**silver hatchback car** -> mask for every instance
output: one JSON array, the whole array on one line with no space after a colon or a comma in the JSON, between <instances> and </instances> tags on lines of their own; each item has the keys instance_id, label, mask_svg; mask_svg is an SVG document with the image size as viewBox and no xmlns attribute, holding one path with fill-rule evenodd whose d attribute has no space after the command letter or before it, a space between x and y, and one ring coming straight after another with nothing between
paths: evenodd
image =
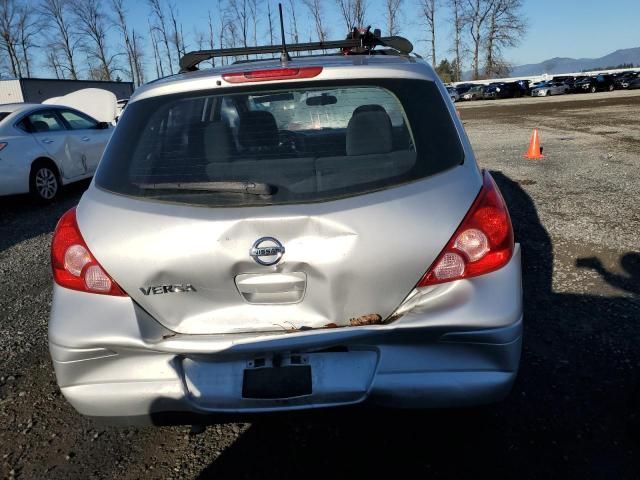
<instances>
[{"instance_id":1,"label":"silver hatchback car","mask_svg":"<svg viewBox=\"0 0 640 480\"><path fill-rule=\"evenodd\" d=\"M263 60L173 76L141 87L130 100L101 161L96 176L77 207L61 217L52 242L54 296L49 327L50 350L61 392L81 414L111 420L194 423L213 413L241 414L362 404L413 408L467 406L501 400L509 391L518 370L522 337L521 261L507 208L491 176L478 168L469 142L447 91L430 66L417 57L383 52L295 57L293 61Z\"/></svg>"}]
</instances>

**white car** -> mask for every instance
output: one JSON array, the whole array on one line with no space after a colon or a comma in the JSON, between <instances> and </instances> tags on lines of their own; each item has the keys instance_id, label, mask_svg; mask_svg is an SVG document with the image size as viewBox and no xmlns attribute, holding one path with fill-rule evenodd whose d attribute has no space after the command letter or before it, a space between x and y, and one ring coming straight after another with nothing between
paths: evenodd
<instances>
[{"instance_id":1,"label":"white car","mask_svg":"<svg viewBox=\"0 0 640 480\"><path fill-rule=\"evenodd\" d=\"M544 82L537 85L531 89L531 96L539 96L537 97L566 94L569 93L569 89L568 85L562 82Z\"/></svg>"},{"instance_id":2,"label":"white car","mask_svg":"<svg viewBox=\"0 0 640 480\"><path fill-rule=\"evenodd\" d=\"M100 122L77 110L68 107L52 105L16 103L0 105L0 196L13 194L30 193L41 201L52 201L60 191L61 186L93 176L104 149L113 131L112 127L106 122Z\"/></svg>"}]
</instances>

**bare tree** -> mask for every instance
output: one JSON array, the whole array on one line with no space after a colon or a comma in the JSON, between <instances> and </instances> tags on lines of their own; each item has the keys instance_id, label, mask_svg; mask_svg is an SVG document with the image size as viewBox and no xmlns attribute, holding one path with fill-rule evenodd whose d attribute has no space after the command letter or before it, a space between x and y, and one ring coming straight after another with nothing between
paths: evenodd
<instances>
[{"instance_id":1,"label":"bare tree","mask_svg":"<svg viewBox=\"0 0 640 480\"><path fill-rule=\"evenodd\" d=\"M387 25L388 35L391 36L398 35L399 31L398 26L398 18L401 6L402 6L403 0L385 0L385 17L387 21Z\"/></svg>"},{"instance_id":2,"label":"bare tree","mask_svg":"<svg viewBox=\"0 0 640 480\"><path fill-rule=\"evenodd\" d=\"M267 0L268 22L269 42L270 46L274 44L274 30L271 6L270 0Z\"/></svg>"},{"instance_id":3,"label":"bare tree","mask_svg":"<svg viewBox=\"0 0 640 480\"><path fill-rule=\"evenodd\" d=\"M314 21L315 30L319 41L324 42L327 38L327 30L324 24L323 19L322 3L321 0L303 0L303 2L309 10Z\"/></svg>"},{"instance_id":4,"label":"bare tree","mask_svg":"<svg viewBox=\"0 0 640 480\"><path fill-rule=\"evenodd\" d=\"M427 34L431 37L427 40L431 48L431 61L434 68L437 64L436 55L436 12L438 5L436 0L419 0L420 15L426 26Z\"/></svg>"},{"instance_id":5,"label":"bare tree","mask_svg":"<svg viewBox=\"0 0 640 480\"><path fill-rule=\"evenodd\" d=\"M290 11L292 19L292 23L293 29L291 33L293 43L299 43L299 33L298 28L295 11L295 6L293 0L289 0L290 6ZM298 51L295 55L299 55Z\"/></svg>"},{"instance_id":6,"label":"bare tree","mask_svg":"<svg viewBox=\"0 0 640 480\"><path fill-rule=\"evenodd\" d=\"M31 60L30 51L37 46L34 42L36 36L41 29L42 24L35 11L26 4L20 5L17 25L19 44L21 52L21 62L27 77L31 77Z\"/></svg>"},{"instance_id":7,"label":"bare tree","mask_svg":"<svg viewBox=\"0 0 640 480\"><path fill-rule=\"evenodd\" d=\"M484 28L488 17L494 6L496 0L466 0L466 22L468 26L472 44L472 62L473 80L480 78L480 67L479 63L480 51L483 41Z\"/></svg>"},{"instance_id":8,"label":"bare tree","mask_svg":"<svg viewBox=\"0 0 640 480\"><path fill-rule=\"evenodd\" d=\"M233 37L239 36L242 42L242 44L245 48L248 46L249 24L249 18L250 14L249 9L248 0L229 0L229 6L232 20L229 25L230 28L232 24L234 25L233 32Z\"/></svg>"},{"instance_id":9,"label":"bare tree","mask_svg":"<svg viewBox=\"0 0 640 480\"><path fill-rule=\"evenodd\" d=\"M144 71L143 60L144 56L142 48L140 44L142 40L142 37L136 33L135 29L132 29L131 40L132 38L132 53L134 60L134 64L136 71L136 77L138 85L142 85L145 81L145 76Z\"/></svg>"},{"instance_id":10,"label":"bare tree","mask_svg":"<svg viewBox=\"0 0 640 480\"><path fill-rule=\"evenodd\" d=\"M218 0L218 23L219 25L218 32L219 48L223 48L228 27L228 18L226 10L222 8L222 4L221 0ZM224 65L226 62L225 56L220 59L221 64Z\"/></svg>"},{"instance_id":11,"label":"bare tree","mask_svg":"<svg viewBox=\"0 0 640 480\"><path fill-rule=\"evenodd\" d=\"M18 50L19 38L17 25L19 13L18 8L14 0L0 0L0 50L4 50L8 56L12 76L18 78L22 78L22 72Z\"/></svg>"},{"instance_id":12,"label":"bare tree","mask_svg":"<svg viewBox=\"0 0 640 480\"><path fill-rule=\"evenodd\" d=\"M112 5L117 18L116 17L117 26L123 38L129 67L130 78L138 86L142 83L141 70L140 52L136 47L133 36L135 35L135 31L131 34L127 23L127 13L124 7L124 0L112 0Z\"/></svg>"},{"instance_id":13,"label":"bare tree","mask_svg":"<svg viewBox=\"0 0 640 480\"><path fill-rule=\"evenodd\" d=\"M163 43L169 66L169 72L173 75L173 60L169 46L170 44L169 37L170 35L164 10L162 7L161 0L148 0L151 9L151 13L155 18L156 22L153 26L153 31L158 33L161 41ZM154 44L157 51L157 55L160 56L160 50L156 44Z\"/></svg>"},{"instance_id":14,"label":"bare tree","mask_svg":"<svg viewBox=\"0 0 640 480\"><path fill-rule=\"evenodd\" d=\"M57 79L64 79L64 72L61 66L60 61L57 54L54 50L48 50L47 53L46 64L50 69L54 71Z\"/></svg>"},{"instance_id":15,"label":"bare tree","mask_svg":"<svg viewBox=\"0 0 640 480\"><path fill-rule=\"evenodd\" d=\"M460 81L462 74L462 56L464 47L463 42L463 33L466 23L463 7L463 0L449 0L449 6L451 13L451 21L454 32L453 46L452 51L454 55L454 59L452 63L453 81Z\"/></svg>"},{"instance_id":16,"label":"bare tree","mask_svg":"<svg viewBox=\"0 0 640 480\"><path fill-rule=\"evenodd\" d=\"M156 72L156 78L160 78L164 76L164 70L161 57L158 49L155 31L151 24L148 22L150 44L151 43L154 56L154 61Z\"/></svg>"},{"instance_id":17,"label":"bare tree","mask_svg":"<svg viewBox=\"0 0 640 480\"><path fill-rule=\"evenodd\" d=\"M353 0L353 16L356 22L355 27L365 27L366 25L365 21L367 6L366 0Z\"/></svg>"},{"instance_id":18,"label":"bare tree","mask_svg":"<svg viewBox=\"0 0 640 480\"><path fill-rule=\"evenodd\" d=\"M204 50L207 42L206 37L206 33L197 29L194 29L193 36L197 50Z\"/></svg>"},{"instance_id":19,"label":"bare tree","mask_svg":"<svg viewBox=\"0 0 640 480\"><path fill-rule=\"evenodd\" d=\"M347 32L351 31L355 24L355 20L353 18L353 14L351 4L352 6L352 0L335 0L340 10L340 12L344 20Z\"/></svg>"},{"instance_id":20,"label":"bare tree","mask_svg":"<svg viewBox=\"0 0 640 480\"><path fill-rule=\"evenodd\" d=\"M367 7L366 0L335 0L338 6L346 27L348 33L354 28L365 27L365 19Z\"/></svg>"},{"instance_id":21,"label":"bare tree","mask_svg":"<svg viewBox=\"0 0 640 480\"><path fill-rule=\"evenodd\" d=\"M79 44L79 42L76 32L72 30L71 9L70 0L42 0L40 7L40 12L46 26L47 30L55 32L53 37L54 41L50 43L50 48L55 52L62 50L65 62L60 61L60 57L56 53L55 57L58 61L58 67L65 78L67 74L73 79L78 79L78 70L76 66L74 56Z\"/></svg>"},{"instance_id":22,"label":"bare tree","mask_svg":"<svg viewBox=\"0 0 640 480\"><path fill-rule=\"evenodd\" d=\"M521 12L522 4L522 0L496 0L490 12L487 27L485 45L485 52L486 52L484 69L486 76L490 77L495 76L504 76L508 74L509 68L508 64L502 59L501 52L502 48L516 46L526 31L526 27Z\"/></svg>"},{"instance_id":23,"label":"bare tree","mask_svg":"<svg viewBox=\"0 0 640 480\"><path fill-rule=\"evenodd\" d=\"M261 4L261 0L249 0L249 6L252 23L253 29L253 45L256 46L258 45L258 23L260 11Z\"/></svg>"},{"instance_id":24,"label":"bare tree","mask_svg":"<svg viewBox=\"0 0 640 480\"><path fill-rule=\"evenodd\" d=\"M224 35L226 44L231 47L236 47L239 41L238 28L235 22L229 21L226 26ZM234 60L237 61L239 57L234 57ZM222 57L223 62L226 57Z\"/></svg>"},{"instance_id":25,"label":"bare tree","mask_svg":"<svg viewBox=\"0 0 640 480\"><path fill-rule=\"evenodd\" d=\"M208 43L207 45L208 49L209 49L213 50L215 45L215 37L213 20L211 15L211 11L208 11ZM212 67L215 67L215 60L213 57L210 61Z\"/></svg>"},{"instance_id":26,"label":"bare tree","mask_svg":"<svg viewBox=\"0 0 640 480\"><path fill-rule=\"evenodd\" d=\"M179 60L186 52L184 37L182 33L182 26L178 27L178 13L174 4L169 4L169 12L171 24L171 41L176 51L176 55Z\"/></svg>"},{"instance_id":27,"label":"bare tree","mask_svg":"<svg viewBox=\"0 0 640 480\"><path fill-rule=\"evenodd\" d=\"M111 81L116 70L115 59L119 54L110 55L108 50L107 39L107 34L112 24L111 21L102 11L100 0L77 0L74 5L79 33L85 38L84 49L89 59L94 59L98 62L98 66L90 69L92 78Z\"/></svg>"}]
</instances>

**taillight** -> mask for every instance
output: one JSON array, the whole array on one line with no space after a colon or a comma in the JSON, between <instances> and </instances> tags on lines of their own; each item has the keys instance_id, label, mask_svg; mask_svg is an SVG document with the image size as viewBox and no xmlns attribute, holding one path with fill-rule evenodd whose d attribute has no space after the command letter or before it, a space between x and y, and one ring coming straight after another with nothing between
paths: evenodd
<instances>
[{"instance_id":1,"label":"taillight","mask_svg":"<svg viewBox=\"0 0 640 480\"><path fill-rule=\"evenodd\" d=\"M222 78L229 83L243 83L278 80L301 79L312 78L318 76L322 71L323 67L317 66L312 67L290 68L283 68L226 73L222 75Z\"/></svg>"},{"instance_id":2,"label":"taillight","mask_svg":"<svg viewBox=\"0 0 640 480\"><path fill-rule=\"evenodd\" d=\"M483 186L481 190L466 216L445 248L417 285L418 288L436 284L485 274L496 270L507 264L512 257L514 246L514 239L512 225L506 205L494 181L488 172L483 173Z\"/></svg>"},{"instance_id":3,"label":"taillight","mask_svg":"<svg viewBox=\"0 0 640 480\"><path fill-rule=\"evenodd\" d=\"M0 151L2 151L8 144L7 142L0 142Z\"/></svg>"},{"instance_id":4,"label":"taillight","mask_svg":"<svg viewBox=\"0 0 640 480\"><path fill-rule=\"evenodd\" d=\"M53 235L51 251L51 259L54 281L62 287L85 292L117 296L128 296L104 270L90 252L77 226L75 207L65 213L59 221Z\"/></svg>"}]
</instances>

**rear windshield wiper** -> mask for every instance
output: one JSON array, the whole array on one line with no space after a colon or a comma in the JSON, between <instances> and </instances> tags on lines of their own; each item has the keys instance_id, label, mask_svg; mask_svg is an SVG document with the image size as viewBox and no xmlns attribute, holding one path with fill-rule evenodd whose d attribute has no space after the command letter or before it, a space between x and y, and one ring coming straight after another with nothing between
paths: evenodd
<instances>
[{"instance_id":1,"label":"rear windshield wiper","mask_svg":"<svg viewBox=\"0 0 640 480\"><path fill-rule=\"evenodd\" d=\"M144 183L136 184L136 186L144 190L174 190L197 191L210 192L239 193L255 195L271 195L276 192L277 187L270 184L259 182L220 181L219 181L211 182L177 182L155 183Z\"/></svg>"}]
</instances>

